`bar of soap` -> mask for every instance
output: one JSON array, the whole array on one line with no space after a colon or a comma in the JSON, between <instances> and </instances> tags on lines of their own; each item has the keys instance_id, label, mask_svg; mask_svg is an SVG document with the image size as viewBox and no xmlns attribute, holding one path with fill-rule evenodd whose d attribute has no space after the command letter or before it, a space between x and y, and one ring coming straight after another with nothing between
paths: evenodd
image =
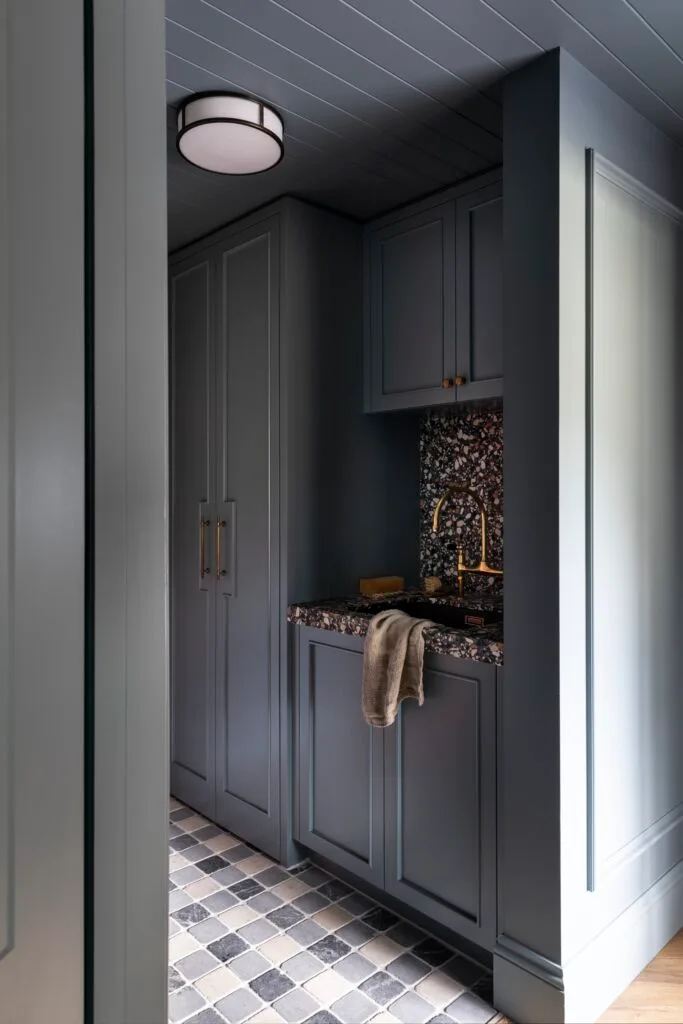
<instances>
[{"instance_id":1,"label":"bar of soap","mask_svg":"<svg viewBox=\"0 0 683 1024\"><path fill-rule=\"evenodd\" d=\"M423 586L424 591L428 594L436 594L444 588L442 582L439 577L431 576L424 579Z\"/></svg>"},{"instance_id":2,"label":"bar of soap","mask_svg":"<svg viewBox=\"0 0 683 1024\"><path fill-rule=\"evenodd\" d=\"M405 581L403 577L393 576L386 576L384 577L362 578L359 580L360 586L360 593L365 596L372 596L378 594L397 592L405 589Z\"/></svg>"}]
</instances>

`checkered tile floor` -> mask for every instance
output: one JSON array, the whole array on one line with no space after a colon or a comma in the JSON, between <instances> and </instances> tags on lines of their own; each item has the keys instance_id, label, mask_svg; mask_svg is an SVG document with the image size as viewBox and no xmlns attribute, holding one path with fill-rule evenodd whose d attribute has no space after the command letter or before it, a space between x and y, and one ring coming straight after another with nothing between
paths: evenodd
<instances>
[{"instance_id":1,"label":"checkered tile floor","mask_svg":"<svg viewBox=\"0 0 683 1024\"><path fill-rule=\"evenodd\" d=\"M501 1017L491 1008L491 978L483 969L315 866L305 864L288 871L173 799L170 804L169 983L169 1018L172 1024L264 1024L296 1021L311 1024L405 1022L409 1024L483 1024Z\"/></svg>"}]
</instances>

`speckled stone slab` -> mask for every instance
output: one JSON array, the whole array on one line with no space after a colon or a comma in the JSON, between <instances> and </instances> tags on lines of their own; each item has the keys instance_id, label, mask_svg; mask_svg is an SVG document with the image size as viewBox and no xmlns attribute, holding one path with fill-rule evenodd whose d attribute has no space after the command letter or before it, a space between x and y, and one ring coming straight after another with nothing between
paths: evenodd
<instances>
[{"instance_id":1,"label":"speckled stone slab","mask_svg":"<svg viewBox=\"0 0 683 1024\"><path fill-rule=\"evenodd\" d=\"M502 598L489 593L467 594L461 599L454 595L447 597L430 597L419 591L407 591L389 595L378 595L372 598L365 598L358 595L343 599L295 604L288 609L288 620L294 624L327 630L353 636L364 637L378 604L385 604L391 599L396 600L404 610L409 611L410 600L444 605L463 606L472 609L494 609L502 607ZM502 665L504 659L503 622L482 626L459 629L435 624L424 631L425 651L487 663Z\"/></svg>"},{"instance_id":2,"label":"speckled stone slab","mask_svg":"<svg viewBox=\"0 0 683 1024\"><path fill-rule=\"evenodd\" d=\"M420 431L420 577L435 576L453 585L456 574L457 547L462 544L467 564L478 564L481 553L479 512L472 499L460 496L444 505L439 533L432 533L432 519L437 502L449 485L457 483L464 484L476 492L484 502L488 517L488 562L495 567L503 566L503 406L479 407L466 405L455 410L435 410L424 415ZM502 595L502 580L498 577L474 577L465 575L465 592L487 589Z\"/></svg>"}]
</instances>

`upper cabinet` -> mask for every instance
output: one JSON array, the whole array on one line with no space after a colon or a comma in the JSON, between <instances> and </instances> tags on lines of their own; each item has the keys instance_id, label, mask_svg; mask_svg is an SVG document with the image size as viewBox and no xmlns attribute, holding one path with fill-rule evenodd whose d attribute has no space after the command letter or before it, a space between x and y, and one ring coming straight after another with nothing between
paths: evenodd
<instances>
[{"instance_id":1,"label":"upper cabinet","mask_svg":"<svg viewBox=\"0 0 683 1024\"><path fill-rule=\"evenodd\" d=\"M478 188L473 183L402 209L368 226L365 235L365 408L369 413L435 406L502 396L502 183L499 176L487 175Z\"/></svg>"},{"instance_id":2,"label":"upper cabinet","mask_svg":"<svg viewBox=\"0 0 683 1024\"><path fill-rule=\"evenodd\" d=\"M503 211L502 182L498 182L460 197L456 201L456 375L463 380L457 386L457 400L486 399L503 395L502 271L503 241Z\"/></svg>"},{"instance_id":3,"label":"upper cabinet","mask_svg":"<svg viewBox=\"0 0 683 1024\"><path fill-rule=\"evenodd\" d=\"M455 207L451 201L407 217L404 210L399 220L377 229L370 229L366 237L367 272L366 299L369 331L366 370L369 374L368 411L382 411L440 404L452 401L454 396L444 387L445 378L455 377L456 304L455 299Z\"/></svg>"}]
</instances>

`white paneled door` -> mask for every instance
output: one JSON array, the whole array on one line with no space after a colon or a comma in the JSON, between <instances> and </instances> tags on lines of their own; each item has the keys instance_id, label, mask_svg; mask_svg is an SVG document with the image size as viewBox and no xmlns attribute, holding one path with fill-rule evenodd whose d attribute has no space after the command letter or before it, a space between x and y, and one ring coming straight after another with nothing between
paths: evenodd
<instances>
[{"instance_id":1,"label":"white paneled door","mask_svg":"<svg viewBox=\"0 0 683 1024\"><path fill-rule=\"evenodd\" d=\"M84 521L83 87L82 0L6 0L0 4L0 1020L5 1024L78 1024L83 1014L83 861Z\"/></svg>"}]
</instances>

